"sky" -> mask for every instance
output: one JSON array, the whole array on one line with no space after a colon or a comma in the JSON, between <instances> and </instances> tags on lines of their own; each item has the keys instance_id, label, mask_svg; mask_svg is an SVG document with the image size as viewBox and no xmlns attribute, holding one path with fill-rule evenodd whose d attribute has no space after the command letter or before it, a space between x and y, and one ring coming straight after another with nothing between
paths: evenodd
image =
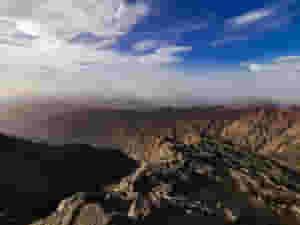
<instances>
[{"instance_id":1,"label":"sky","mask_svg":"<svg viewBox=\"0 0 300 225\"><path fill-rule=\"evenodd\" d=\"M1 73L0 94L1 99L26 96L67 96L132 97L143 100L167 102L196 103L203 99L228 101L238 97L261 97L300 103L300 0L286 0L219 1L145 0L45 0L0 0L0 69Z\"/></svg>"}]
</instances>

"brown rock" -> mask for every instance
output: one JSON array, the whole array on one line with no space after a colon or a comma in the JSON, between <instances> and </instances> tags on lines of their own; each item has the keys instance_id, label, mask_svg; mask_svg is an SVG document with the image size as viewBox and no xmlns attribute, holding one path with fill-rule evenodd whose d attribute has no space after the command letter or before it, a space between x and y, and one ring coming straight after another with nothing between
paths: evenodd
<instances>
[{"instance_id":1,"label":"brown rock","mask_svg":"<svg viewBox=\"0 0 300 225\"><path fill-rule=\"evenodd\" d=\"M189 133L185 135L183 139L183 143L187 145L195 144L200 143L201 138L199 134Z\"/></svg>"},{"instance_id":2,"label":"brown rock","mask_svg":"<svg viewBox=\"0 0 300 225\"><path fill-rule=\"evenodd\" d=\"M100 205L93 203L89 204L87 204L80 209L79 215L74 218L74 222L71 224L76 225L105 225L109 223L109 217L105 215L103 208Z\"/></svg>"},{"instance_id":3,"label":"brown rock","mask_svg":"<svg viewBox=\"0 0 300 225\"><path fill-rule=\"evenodd\" d=\"M224 208L224 214L225 222L230 224L234 223L238 220L238 216L236 214L235 216L232 210L228 208Z\"/></svg>"}]
</instances>

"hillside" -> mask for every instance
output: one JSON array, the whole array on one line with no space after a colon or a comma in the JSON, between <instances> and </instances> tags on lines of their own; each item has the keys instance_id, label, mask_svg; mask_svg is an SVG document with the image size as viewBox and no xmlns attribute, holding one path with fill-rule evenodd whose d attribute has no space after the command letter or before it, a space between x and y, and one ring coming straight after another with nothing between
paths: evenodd
<instances>
[{"instance_id":1,"label":"hillside","mask_svg":"<svg viewBox=\"0 0 300 225\"><path fill-rule=\"evenodd\" d=\"M248 220L255 224L266 224L259 221L263 217L283 225L290 224L300 224L298 216L299 176L300 111L295 107L282 109L275 107L230 107L218 106L186 109L163 108L159 110L145 111L98 109L78 109L52 115L36 124L32 124L32 129L45 129L48 135L68 140L76 139L94 145L82 144L68 144L51 146L44 141L36 142L4 135L0 135L1 151L0 155L1 177L0 189L3 194L1 204L4 213L0 218L13 224L29 224L42 218L57 220L58 214L53 214L62 199L76 203L91 204L81 196L92 195L93 202L106 211L121 204L123 208L114 209L113 217L132 223L156 220L161 215L169 215L166 219L177 213L185 217L210 219L216 224L223 224L228 216L238 224L247 224ZM199 192L214 200L202 199L204 195L200 194L201 207L195 202L194 195L188 198L190 191L199 197ZM153 189L163 189L164 195L154 194ZM255 220L246 219L248 211ZM135 206L134 204L147 204L147 206ZM166 211L170 207L174 208L170 212ZM195 207L196 213L190 213ZM142 198L144 203L138 203ZM239 207L249 209L244 211ZM46 224L42 219L40 224ZM228 199L237 199L232 202Z\"/></svg>"},{"instance_id":2,"label":"hillside","mask_svg":"<svg viewBox=\"0 0 300 225\"><path fill-rule=\"evenodd\" d=\"M236 151L238 146L222 142L212 137L201 136L197 144L185 144L175 139L161 139L159 144L161 148L159 161L151 162L134 162L118 151L111 149L98 149L85 145L71 145L51 147L50 145L34 143L1 135L1 141L3 148L1 152L1 214L0 219L2 224L62 225L147 224L159 223L170 224L180 224L184 223L197 224L201 221L213 224L257 224L290 225L300 224L300 186L299 173L280 164L278 162L249 151Z\"/></svg>"},{"instance_id":3,"label":"hillside","mask_svg":"<svg viewBox=\"0 0 300 225\"><path fill-rule=\"evenodd\" d=\"M87 145L80 145L50 146L45 143L34 143L18 138L1 135L0 138L1 149L0 156L0 191L1 195L0 210L0 224L28 224L36 219L47 215L56 208L59 201L79 191L92 192L96 192L101 190L105 184L110 184L117 181L124 176L129 174L137 168L137 163L126 156L116 149L95 149ZM113 162L117 164L117 168L112 164L106 162Z\"/></svg>"},{"instance_id":4,"label":"hillside","mask_svg":"<svg viewBox=\"0 0 300 225\"><path fill-rule=\"evenodd\" d=\"M222 140L231 142L249 150L274 157L289 160L296 168L300 138L300 112L296 107L286 108L279 108L271 106L251 106L237 108L233 107L217 106L219 107L209 107L186 109L174 109L170 108L150 111L141 112L130 110L107 110L91 109L87 110L83 109L66 113L62 113L48 118L37 124L41 128L46 128L46 133L51 137L60 136L70 140L78 140L82 142L98 145L112 145L117 146L127 152L132 151L137 151L135 154L145 154L149 145L151 154L155 154L155 150L153 150L153 142L156 137L172 137L188 144L197 143L199 135L213 136ZM145 151L139 151L141 148Z\"/></svg>"},{"instance_id":5,"label":"hillside","mask_svg":"<svg viewBox=\"0 0 300 225\"><path fill-rule=\"evenodd\" d=\"M299 138L299 113L296 109L251 108L229 109L224 107L202 109L196 108L188 110L163 109L151 112L109 111L98 114L98 122L107 128L102 136L93 136L100 144L89 145L85 144L71 144L52 146L43 142L35 143L29 140L1 135L0 140L2 148L0 155L1 173L1 214L0 219L5 224L63 225L118 224L151 224L155 223L180 224L187 221L192 224L203 220L213 224L256 224L289 225L300 224L300 184L297 158L298 154L297 145ZM72 117L56 117L57 123L51 117L53 127L65 126L64 132L71 128L82 129L97 118L96 112L84 114L80 111ZM101 146L101 139L115 144L115 148ZM74 123L79 116L84 119L82 123ZM93 132L101 129L95 123ZM281 143L280 148L275 143Z\"/></svg>"}]
</instances>

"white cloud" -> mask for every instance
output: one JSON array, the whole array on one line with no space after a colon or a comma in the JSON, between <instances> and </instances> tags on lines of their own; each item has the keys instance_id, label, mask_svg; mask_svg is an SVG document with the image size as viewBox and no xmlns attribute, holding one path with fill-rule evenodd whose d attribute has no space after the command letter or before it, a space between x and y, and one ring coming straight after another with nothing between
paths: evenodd
<instances>
[{"instance_id":1,"label":"white cloud","mask_svg":"<svg viewBox=\"0 0 300 225\"><path fill-rule=\"evenodd\" d=\"M133 49L140 52L144 52L145 51L154 49L158 47L159 45L159 43L157 41L153 40L145 40L141 41L137 43L133 46Z\"/></svg>"},{"instance_id":2,"label":"white cloud","mask_svg":"<svg viewBox=\"0 0 300 225\"><path fill-rule=\"evenodd\" d=\"M0 96L17 95L63 95L94 94L102 96L130 94L142 98L157 99L175 98L184 95L188 97L191 93L188 87L182 86L183 75L179 75L173 71L171 76L170 69L163 69L161 65L180 61L180 57L175 54L190 51L190 47L172 45L161 47L157 46L157 50L152 54L137 56L130 53L122 53L109 47L118 42L119 35L127 34L143 18L148 15L149 7L142 2L128 4L125 0L79 1L64 0L56 1L43 1L33 0L28 2L11 0L0 3L0 55L1 59L0 68L3 77L0 84ZM103 40L91 43L86 42L72 43L68 40L82 32L89 32L104 38ZM147 44L140 44L140 48L146 49L151 45Z\"/></svg>"},{"instance_id":3,"label":"white cloud","mask_svg":"<svg viewBox=\"0 0 300 225\"><path fill-rule=\"evenodd\" d=\"M274 13L274 9L272 8L263 8L261 9L257 9L246 13L239 16L234 17L229 19L225 21L225 23L230 24L234 26L238 26L250 24L254 23L272 15Z\"/></svg>"},{"instance_id":4,"label":"white cloud","mask_svg":"<svg viewBox=\"0 0 300 225\"><path fill-rule=\"evenodd\" d=\"M283 74L299 73L297 72L300 71L300 56L281 56L275 58L269 63L262 64L252 63L242 62L240 65L243 67L247 67L250 72L279 72Z\"/></svg>"},{"instance_id":5,"label":"white cloud","mask_svg":"<svg viewBox=\"0 0 300 225\"><path fill-rule=\"evenodd\" d=\"M167 46L156 50L156 53L162 55L174 55L178 53L191 51L192 49L192 47L188 46Z\"/></svg>"},{"instance_id":6,"label":"white cloud","mask_svg":"<svg viewBox=\"0 0 300 225\"><path fill-rule=\"evenodd\" d=\"M20 31L26 34L33 36L39 36L41 33L41 29L42 29L40 24L32 22L33 21L27 20L19 20L21 21L16 21L16 30Z\"/></svg>"},{"instance_id":7,"label":"white cloud","mask_svg":"<svg viewBox=\"0 0 300 225\"><path fill-rule=\"evenodd\" d=\"M145 3L141 2L134 4L129 4L124 1L126 0L95 0L91 1L71 0L58 0L44 1L40 0L20 1L2 0L0 7L0 14L2 17L0 20L6 22L6 26L9 23L15 23L16 29L25 33L35 36L40 36L49 35L54 36L60 39L69 39L81 32L88 31L102 36L113 37L125 34L141 19L147 15L149 11L148 7Z\"/></svg>"},{"instance_id":8,"label":"white cloud","mask_svg":"<svg viewBox=\"0 0 300 225\"><path fill-rule=\"evenodd\" d=\"M300 56L281 56L279 57L274 59L273 62L276 63L289 62L300 61Z\"/></svg>"},{"instance_id":9,"label":"white cloud","mask_svg":"<svg viewBox=\"0 0 300 225\"><path fill-rule=\"evenodd\" d=\"M216 47L221 46L228 43L231 44L236 41L247 40L254 38L256 38L266 32L277 30L279 30L293 22L295 17L299 14L298 8L295 0L285 0L268 4L263 8L259 8L249 11L237 16L225 19L223 27L224 31L221 37L210 43L210 46Z\"/></svg>"},{"instance_id":10,"label":"white cloud","mask_svg":"<svg viewBox=\"0 0 300 225\"><path fill-rule=\"evenodd\" d=\"M114 44L118 42L118 39L117 38L114 38L110 39L106 39L98 43L97 44L96 48L101 48L99 49L104 48L108 48L112 46Z\"/></svg>"},{"instance_id":11,"label":"white cloud","mask_svg":"<svg viewBox=\"0 0 300 225\"><path fill-rule=\"evenodd\" d=\"M261 72L262 65L258 64L257 80L230 79L233 73L229 71L222 72L222 76L228 76L229 79L204 78L200 76L191 77L172 69L167 65L182 61L180 54L193 50L190 46L167 45L159 43L155 47L152 41L135 48L145 50L154 47L153 53L140 56L133 53L122 53L109 47L113 44L118 42L120 35L128 34L134 26L148 14L150 9L148 5L142 2L128 4L126 0L59 0L44 1L40 0L23 1L19 0L2 0L0 6L0 69L1 73L0 96L4 97L18 95L77 95L121 96L128 95L148 100L169 102L180 100L182 104L197 101L203 97L222 98L230 98L234 96L249 96L253 92L259 95L276 95L281 86L288 88L297 86L298 82L291 82L292 78L298 79L295 73L291 71L289 82L285 82L279 75L284 70L280 70L272 81L277 84L269 91L270 86L264 74L270 79L269 73ZM104 38L104 40L91 44L85 43L70 43L69 40L81 32L89 32ZM285 67L280 64L281 68Z\"/></svg>"},{"instance_id":12,"label":"white cloud","mask_svg":"<svg viewBox=\"0 0 300 225\"><path fill-rule=\"evenodd\" d=\"M248 65L248 68L250 72L258 72L262 70L261 65L257 64L252 64Z\"/></svg>"},{"instance_id":13,"label":"white cloud","mask_svg":"<svg viewBox=\"0 0 300 225\"><path fill-rule=\"evenodd\" d=\"M138 58L138 61L147 64L161 64L176 63L181 61L181 58L178 56L176 56L177 53L181 53L191 51L192 49L192 47L184 46L166 46L156 49L154 53L142 56Z\"/></svg>"}]
</instances>

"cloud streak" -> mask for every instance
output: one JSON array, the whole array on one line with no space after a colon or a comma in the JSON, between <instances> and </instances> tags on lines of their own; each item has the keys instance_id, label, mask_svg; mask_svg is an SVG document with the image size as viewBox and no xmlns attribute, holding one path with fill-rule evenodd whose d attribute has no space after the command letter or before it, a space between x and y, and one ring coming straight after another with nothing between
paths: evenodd
<instances>
[{"instance_id":1,"label":"cloud streak","mask_svg":"<svg viewBox=\"0 0 300 225\"><path fill-rule=\"evenodd\" d=\"M262 8L264 9L259 9L251 11L236 17L226 20L225 23L230 25L233 26L240 26L250 24L252 24L259 21L263 19L271 16L275 13L275 9L271 8Z\"/></svg>"},{"instance_id":2,"label":"cloud streak","mask_svg":"<svg viewBox=\"0 0 300 225\"><path fill-rule=\"evenodd\" d=\"M280 29L292 23L294 18L299 14L299 8L295 5L297 1L291 0L284 1L280 1L262 8L254 9L236 16L225 19L223 27L224 31L223 33L223 37L215 40L210 43L210 46L217 47L221 47L227 44L233 44L233 42L247 40L251 39L256 38L262 35L263 33Z\"/></svg>"},{"instance_id":3,"label":"cloud streak","mask_svg":"<svg viewBox=\"0 0 300 225\"><path fill-rule=\"evenodd\" d=\"M140 52L144 52L150 50L156 49L159 45L158 41L152 40L142 40L144 41L137 42L133 47L134 50Z\"/></svg>"},{"instance_id":4,"label":"cloud streak","mask_svg":"<svg viewBox=\"0 0 300 225\"><path fill-rule=\"evenodd\" d=\"M261 64L253 63L241 63L241 66L246 67L247 67L249 71L254 72L279 72L283 74L292 73L298 73L300 70L300 56L282 56L274 58L270 63Z\"/></svg>"}]
</instances>

